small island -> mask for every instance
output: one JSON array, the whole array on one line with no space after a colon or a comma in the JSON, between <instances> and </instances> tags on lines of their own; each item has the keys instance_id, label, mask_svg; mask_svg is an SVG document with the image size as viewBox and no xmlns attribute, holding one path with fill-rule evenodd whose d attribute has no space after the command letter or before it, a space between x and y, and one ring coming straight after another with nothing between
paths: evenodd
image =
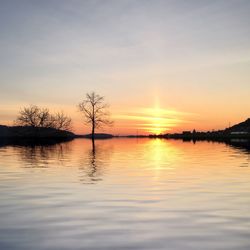
<instances>
[{"instance_id":1,"label":"small island","mask_svg":"<svg viewBox=\"0 0 250 250\"><path fill-rule=\"evenodd\" d=\"M13 144L22 145L45 144L53 144L61 142L69 141L75 138L75 134L69 131L52 128L33 127L29 126L8 126L0 125L0 145L6 145Z\"/></svg>"}]
</instances>

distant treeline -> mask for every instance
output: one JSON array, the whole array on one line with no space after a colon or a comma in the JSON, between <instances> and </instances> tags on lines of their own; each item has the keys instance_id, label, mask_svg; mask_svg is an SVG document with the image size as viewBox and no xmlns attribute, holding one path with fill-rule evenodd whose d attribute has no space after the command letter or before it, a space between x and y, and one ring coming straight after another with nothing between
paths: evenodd
<instances>
[{"instance_id":1,"label":"distant treeline","mask_svg":"<svg viewBox=\"0 0 250 250\"><path fill-rule=\"evenodd\" d=\"M238 124L234 125L231 127L225 129L225 130L214 131L200 132L195 131L197 130L189 131L184 131L181 133L168 134L156 135L151 135L148 137L153 138L170 138L174 139L193 140L204 140L223 141L233 139L250 139L250 118L247 119L247 120Z\"/></svg>"},{"instance_id":2,"label":"distant treeline","mask_svg":"<svg viewBox=\"0 0 250 250\"><path fill-rule=\"evenodd\" d=\"M185 132L183 133L166 134L160 135L149 135L150 138L160 138L173 139L192 140L204 140L221 141L233 139L250 139L250 133L237 133L217 132L203 132L189 133Z\"/></svg>"}]
</instances>

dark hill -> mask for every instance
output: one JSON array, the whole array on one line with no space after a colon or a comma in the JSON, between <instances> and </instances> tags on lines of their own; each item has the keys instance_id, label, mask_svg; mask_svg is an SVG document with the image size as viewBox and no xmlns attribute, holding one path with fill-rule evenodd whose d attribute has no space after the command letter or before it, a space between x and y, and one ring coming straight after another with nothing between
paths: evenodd
<instances>
[{"instance_id":1,"label":"dark hill","mask_svg":"<svg viewBox=\"0 0 250 250\"><path fill-rule=\"evenodd\" d=\"M246 132L250 133L250 118L247 119L247 120L238 124L234 125L229 128L225 129L226 132Z\"/></svg>"}]
</instances>

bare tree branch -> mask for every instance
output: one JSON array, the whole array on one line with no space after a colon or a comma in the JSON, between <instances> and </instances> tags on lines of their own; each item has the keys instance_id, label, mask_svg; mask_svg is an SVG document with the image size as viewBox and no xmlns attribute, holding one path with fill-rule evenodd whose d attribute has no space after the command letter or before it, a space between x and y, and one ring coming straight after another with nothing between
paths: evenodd
<instances>
[{"instance_id":1,"label":"bare tree branch","mask_svg":"<svg viewBox=\"0 0 250 250\"><path fill-rule=\"evenodd\" d=\"M66 130L68 131L71 130L71 126L72 122L71 118L65 115L62 111L52 115L47 108L39 108L39 107L35 105L31 105L30 107L24 107L24 108L20 110L19 115L14 123L21 126L28 126L46 128L53 128L57 129Z\"/></svg>"},{"instance_id":2,"label":"bare tree branch","mask_svg":"<svg viewBox=\"0 0 250 250\"><path fill-rule=\"evenodd\" d=\"M84 119L86 124L90 124L92 128L92 138L94 138L95 130L97 128L99 128L105 125L111 126L113 123L110 119L110 114L107 109L109 107L107 103L104 102L104 97L99 95L94 92L90 93L86 93L86 99L83 100L78 106L79 111L82 112Z\"/></svg>"}]
</instances>

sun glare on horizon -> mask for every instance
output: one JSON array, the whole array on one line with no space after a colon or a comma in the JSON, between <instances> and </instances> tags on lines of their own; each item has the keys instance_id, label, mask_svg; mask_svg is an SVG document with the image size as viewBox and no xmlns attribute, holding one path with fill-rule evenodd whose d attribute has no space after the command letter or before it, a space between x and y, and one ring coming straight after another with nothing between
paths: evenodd
<instances>
[{"instance_id":1,"label":"sun glare on horizon","mask_svg":"<svg viewBox=\"0 0 250 250\"><path fill-rule=\"evenodd\" d=\"M160 108L159 105L156 105L152 108L134 108L133 111L124 113L120 115L116 115L115 118L126 123L130 123L133 128L137 130L138 134L153 134L157 135L166 133L171 130L175 128L187 120L183 118L188 114L186 113L167 108Z\"/></svg>"},{"instance_id":2,"label":"sun glare on horizon","mask_svg":"<svg viewBox=\"0 0 250 250\"><path fill-rule=\"evenodd\" d=\"M166 109L162 109L157 105L156 104L154 108L149 108L144 110L145 116L149 119L145 119L145 122L142 127L146 132L157 135L165 133L178 124L181 120L173 116L174 112L176 116L176 112ZM171 118L170 113L172 113L172 117Z\"/></svg>"}]
</instances>

